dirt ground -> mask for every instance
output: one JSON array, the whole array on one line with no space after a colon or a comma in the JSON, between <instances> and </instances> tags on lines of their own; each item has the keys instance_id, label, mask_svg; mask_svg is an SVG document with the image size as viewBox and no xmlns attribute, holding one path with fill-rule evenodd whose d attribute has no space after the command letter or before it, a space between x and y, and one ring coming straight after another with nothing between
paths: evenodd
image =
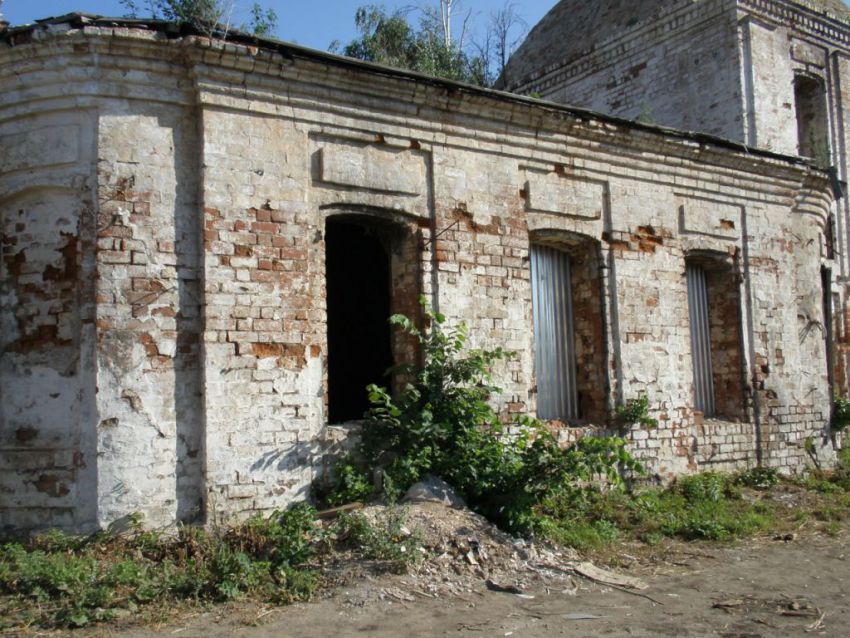
<instances>
[{"instance_id":1,"label":"dirt ground","mask_svg":"<svg viewBox=\"0 0 850 638\"><path fill-rule=\"evenodd\" d=\"M735 638L790 636L850 636L850 535L846 531L836 538L814 535L785 541L763 539L727 547L681 543L670 544L662 559L637 559L623 553L621 573L641 578L650 587L639 592L615 589L574 575L554 580L539 576L512 593L488 590L484 580L467 588L472 591L436 597L418 588L410 576L362 576L321 601L282 608L232 605L194 614L180 622L170 621L141 628L100 627L86 635L143 638L165 636L216 638L326 637L505 636L528 638L548 636L677 636L717 636Z\"/></svg>"}]
</instances>

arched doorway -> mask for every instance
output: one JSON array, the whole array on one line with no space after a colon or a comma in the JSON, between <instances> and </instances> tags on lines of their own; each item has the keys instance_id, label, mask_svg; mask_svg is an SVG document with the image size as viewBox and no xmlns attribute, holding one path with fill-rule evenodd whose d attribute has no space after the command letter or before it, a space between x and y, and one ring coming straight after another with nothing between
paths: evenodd
<instances>
[{"instance_id":1,"label":"arched doorway","mask_svg":"<svg viewBox=\"0 0 850 638\"><path fill-rule=\"evenodd\" d=\"M325 239L326 255L327 330L328 340L328 409L329 423L335 424L360 419L369 406L366 390L368 384L388 385L389 379L384 375L393 363L391 333L388 319L392 313L391 274L391 258L390 253L378 230L369 224L353 218L331 218L327 219Z\"/></svg>"}]
</instances>

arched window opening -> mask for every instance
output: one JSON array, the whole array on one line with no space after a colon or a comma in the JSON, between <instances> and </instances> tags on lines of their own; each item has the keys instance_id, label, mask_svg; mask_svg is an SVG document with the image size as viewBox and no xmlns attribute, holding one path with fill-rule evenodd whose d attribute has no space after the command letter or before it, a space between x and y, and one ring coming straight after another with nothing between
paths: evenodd
<instances>
[{"instance_id":1,"label":"arched window opening","mask_svg":"<svg viewBox=\"0 0 850 638\"><path fill-rule=\"evenodd\" d=\"M578 420L604 422L606 394L604 324L600 291L600 262L598 244L589 239L560 237L561 241L531 244L532 303L535 351L535 373L537 385L537 414L540 419L574 422Z\"/></svg>"},{"instance_id":2,"label":"arched window opening","mask_svg":"<svg viewBox=\"0 0 850 638\"><path fill-rule=\"evenodd\" d=\"M743 384L740 319L740 293L734 269L727 263L709 256L689 258L686 264L690 334L693 368L694 394L694 407L705 416L732 419L743 418Z\"/></svg>"},{"instance_id":3,"label":"arched window opening","mask_svg":"<svg viewBox=\"0 0 850 638\"><path fill-rule=\"evenodd\" d=\"M820 166L825 168L831 165L829 143L826 92L823 79L798 74L794 81L795 106L798 131L798 152L801 156L811 158Z\"/></svg>"}]
</instances>

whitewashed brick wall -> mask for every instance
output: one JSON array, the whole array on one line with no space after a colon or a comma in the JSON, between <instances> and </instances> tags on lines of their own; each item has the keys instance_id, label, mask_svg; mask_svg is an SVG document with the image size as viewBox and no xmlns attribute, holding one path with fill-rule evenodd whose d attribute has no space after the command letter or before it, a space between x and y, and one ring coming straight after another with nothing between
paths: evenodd
<instances>
[{"instance_id":1,"label":"whitewashed brick wall","mask_svg":"<svg viewBox=\"0 0 850 638\"><path fill-rule=\"evenodd\" d=\"M3 325L0 519L5 529L94 528L141 510L150 525L266 512L307 496L310 482L322 469L323 442L338 436L326 423L327 354L324 227L328 216L353 212L394 223L409 239L393 257L400 306L413 307L403 291L416 287L452 320L469 323L472 347L506 347L518 356L496 372L507 414L536 410L528 242L583 236L599 253L597 292L603 326L582 342L582 358L601 358L603 416L621 401L646 392L658 429L628 433L634 451L661 477L708 468L739 469L761 461L792 473L806 468L805 440L812 437L823 464L831 460L832 444L826 436L829 402L819 273L825 257L824 227L832 196L826 175L799 161L630 125L510 97L375 70L292 48L283 52L192 37L172 41L155 33L96 25L34 36L30 43L0 43L0 79L12 88L0 94L0 149L13 139L15 151L0 156L0 215L3 231L0 321ZM684 257L706 250L734 259L740 298L742 417L738 423L703 420L694 410ZM608 425L601 419L559 426L565 442Z\"/></svg>"}]
</instances>

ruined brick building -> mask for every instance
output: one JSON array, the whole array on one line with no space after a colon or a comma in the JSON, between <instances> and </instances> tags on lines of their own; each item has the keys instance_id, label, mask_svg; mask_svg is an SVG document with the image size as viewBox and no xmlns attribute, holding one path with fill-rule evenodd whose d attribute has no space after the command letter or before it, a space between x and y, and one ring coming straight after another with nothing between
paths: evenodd
<instances>
[{"instance_id":1,"label":"ruined brick building","mask_svg":"<svg viewBox=\"0 0 850 638\"><path fill-rule=\"evenodd\" d=\"M704 469L733 469L761 463L793 472L807 467L809 451L828 464L835 451L830 431L829 315L836 262L829 225L836 193L830 174L785 148L748 148L722 127L705 134L667 130L601 114L366 64L281 43L231 34L227 41L157 22L107 19L75 14L0 33L0 528L23 530L49 526L87 530L141 511L150 525L269 511L305 497L326 452L363 408L362 388L390 363L417 357L409 342L386 326L390 312L416 313L420 293L452 320L468 322L473 346L504 346L518 355L496 371L507 413L530 412L559 425L565 441L606 427L614 406L645 393L660 427L627 432L634 452L661 476Z\"/></svg>"},{"instance_id":2,"label":"ruined brick building","mask_svg":"<svg viewBox=\"0 0 850 638\"><path fill-rule=\"evenodd\" d=\"M631 119L636 118L679 129L701 131L750 146L811 158L819 167L833 167L835 178L845 189L850 168L847 153L850 130L845 124L850 116L850 8L841 0L603 0L591 3L576 0L559 1L533 31L511 60L501 81L503 88ZM832 277L836 343L834 362L837 386L846 389L850 349L847 342L846 312L850 274L850 197L835 202L829 231L834 233L835 265L826 276Z\"/></svg>"}]
</instances>

